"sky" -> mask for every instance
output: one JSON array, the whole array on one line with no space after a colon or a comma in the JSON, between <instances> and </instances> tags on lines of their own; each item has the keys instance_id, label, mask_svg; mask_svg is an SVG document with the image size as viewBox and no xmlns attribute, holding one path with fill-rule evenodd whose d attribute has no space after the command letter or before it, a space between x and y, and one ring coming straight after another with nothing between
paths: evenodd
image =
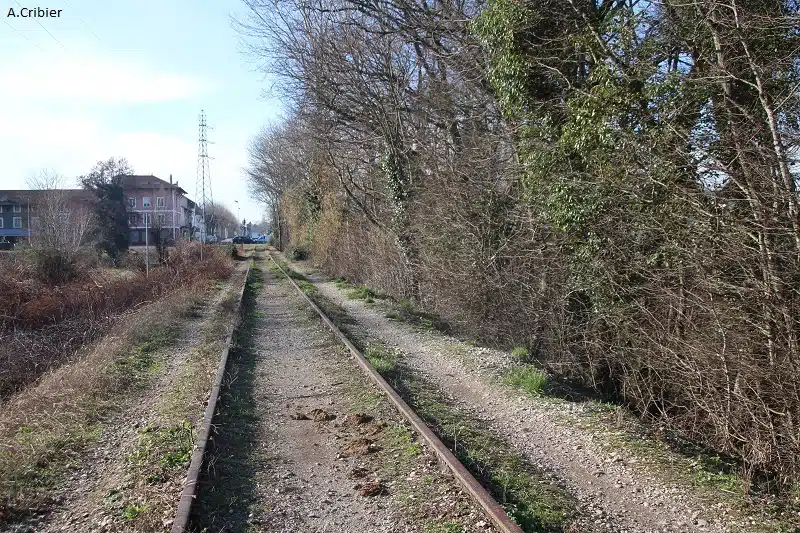
<instances>
[{"instance_id":1,"label":"sky","mask_svg":"<svg viewBox=\"0 0 800 533\"><path fill-rule=\"evenodd\" d=\"M246 54L230 18L244 12L241 0L51 0L37 4L44 9L62 10L60 17L40 18L8 17L11 8L20 16L22 7L36 4L0 0L0 104L0 189L27 189L26 178L46 168L67 177L69 186L74 187L76 177L89 171L96 161L125 156L137 174L152 174L168 181L170 175L195 199L198 144L198 120L201 109L207 114L212 197L216 203L223 203L236 215L238 199L241 219L260 221L264 207L250 199L243 171L247 163L247 146L253 135L281 114L281 102L264 94L271 84Z\"/></svg>"}]
</instances>

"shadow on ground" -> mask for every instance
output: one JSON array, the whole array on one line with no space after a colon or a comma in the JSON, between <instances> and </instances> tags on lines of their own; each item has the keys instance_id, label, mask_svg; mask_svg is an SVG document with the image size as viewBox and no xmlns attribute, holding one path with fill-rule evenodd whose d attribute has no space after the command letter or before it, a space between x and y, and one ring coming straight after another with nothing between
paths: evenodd
<instances>
[{"instance_id":1,"label":"shadow on ground","mask_svg":"<svg viewBox=\"0 0 800 533\"><path fill-rule=\"evenodd\" d=\"M254 267L250 272L243 298L243 321L235 333L220 398L220 403L214 418L214 433L209 441L198 490L198 496L192 511L190 531L197 532L227 531L232 532L245 531L248 527L248 519L251 505L255 504L254 483L254 472L258 469L254 430L257 426L256 403L254 398L256 357L250 341L258 317L255 310L256 299L263 287L263 276L260 270Z\"/></svg>"}]
</instances>

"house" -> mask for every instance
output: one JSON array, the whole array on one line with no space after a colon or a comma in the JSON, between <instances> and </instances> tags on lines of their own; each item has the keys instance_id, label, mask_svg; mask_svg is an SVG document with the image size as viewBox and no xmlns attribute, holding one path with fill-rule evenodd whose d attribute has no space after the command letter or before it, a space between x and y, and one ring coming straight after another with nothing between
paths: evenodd
<instances>
[{"instance_id":1,"label":"house","mask_svg":"<svg viewBox=\"0 0 800 533\"><path fill-rule=\"evenodd\" d=\"M202 218L195 213L196 204L186 196L187 192L170 178L169 182L152 175L124 175L122 181L126 204L129 213L130 241L131 246L143 246L146 241L146 228L150 233L147 239L152 239L155 231L160 231L161 235L168 240L174 241L197 237L202 229Z\"/></svg>"},{"instance_id":2,"label":"house","mask_svg":"<svg viewBox=\"0 0 800 533\"><path fill-rule=\"evenodd\" d=\"M40 213L48 207L52 208L58 206L59 210L64 209L62 215L65 220L69 220L69 212L81 209L88 209L91 196L89 192L82 189L60 189L56 191L38 190L0 190L0 241L16 243L21 240L35 238ZM52 201L53 193L59 194L57 203Z\"/></svg>"},{"instance_id":3,"label":"house","mask_svg":"<svg viewBox=\"0 0 800 533\"><path fill-rule=\"evenodd\" d=\"M158 231L168 241L199 238L204 229L202 217L196 210L196 204L186 196L186 191L176 182L166 181L152 175L123 175L121 179L129 218L130 242L131 246L143 246L146 241L145 230L149 231L148 239L152 240ZM16 243L26 239L35 239L40 214L51 211L53 207L52 194L58 194L58 210L64 210L63 219L68 224L73 218L69 215L85 208L91 211L92 193L83 189L57 189L53 190L0 190L0 242ZM48 219L62 220L58 213Z\"/></svg>"},{"instance_id":4,"label":"house","mask_svg":"<svg viewBox=\"0 0 800 533\"><path fill-rule=\"evenodd\" d=\"M31 200L30 191L13 191L9 190L0 192L0 241L3 241L15 243L19 240L28 236L30 231L30 216L31 212L30 205Z\"/></svg>"}]
</instances>

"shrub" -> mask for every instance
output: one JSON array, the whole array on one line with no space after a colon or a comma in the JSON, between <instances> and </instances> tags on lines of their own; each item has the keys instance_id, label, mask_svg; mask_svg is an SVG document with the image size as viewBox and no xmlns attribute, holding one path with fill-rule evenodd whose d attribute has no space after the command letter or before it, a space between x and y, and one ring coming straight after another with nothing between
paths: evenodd
<instances>
[{"instance_id":1,"label":"shrub","mask_svg":"<svg viewBox=\"0 0 800 533\"><path fill-rule=\"evenodd\" d=\"M152 268L148 277L142 272L125 272L91 273L91 279L80 279L75 265L57 253L34 252L28 257L7 260L9 268L0 279L0 292L5 297L0 300L0 397L6 396L60 363L77 348L103 332L128 310L143 303L155 300L178 289L208 284L210 280L230 277L233 269L232 263L222 250L209 246L204 247L201 262L199 242L178 245L172 252L167 266ZM40 272L47 277L73 278L54 291L50 283L37 279ZM136 257L129 254L123 261L131 261ZM29 261L35 268L25 266Z\"/></svg>"},{"instance_id":2,"label":"shrub","mask_svg":"<svg viewBox=\"0 0 800 533\"><path fill-rule=\"evenodd\" d=\"M74 255L68 252L52 248L45 248L43 249L36 249L33 256L34 262L34 269L36 279L44 283L53 284L62 284L73 280L78 277L78 271Z\"/></svg>"},{"instance_id":3,"label":"shrub","mask_svg":"<svg viewBox=\"0 0 800 533\"><path fill-rule=\"evenodd\" d=\"M308 252L304 249L300 247L294 247L289 250L288 255L291 260L296 261L306 260L308 257Z\"/></svg>"}]
</instances>

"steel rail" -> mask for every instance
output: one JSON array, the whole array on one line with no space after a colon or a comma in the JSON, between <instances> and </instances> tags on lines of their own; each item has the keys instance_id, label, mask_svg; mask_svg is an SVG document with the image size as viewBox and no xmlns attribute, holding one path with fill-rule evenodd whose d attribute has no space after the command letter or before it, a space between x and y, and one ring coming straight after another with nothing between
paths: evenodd
<instances>
[{"instance_id":1,"label":"steel rail","mask_svg":"<svg viewBox=\"0 0 800 533\"><path fill-rule=\"evenodd\" d=\"M248 266L239 295L233 327L229 333L221 357L218 367L214 384L206 408L198 437L198 442L192 454L190 465L170 533L184 533L188 525L192 508L196 495L196 488L199 480L201 468L203 464L206 445L211 432L212 424L217 402L225 372L232 341L233 335L237 328L240 320L241 306L250 271L250 264Z\"/></svg>"},{"instance_id":2,"label":"steel rail","mask_svg":"<svg viewBox=\"0 0 800 533\"><path fill-rule=\"evenodd\" d=\"M306 300L337 338L346 345L360 367L374 383L384 391L398 410L434 450L442 461L449 467L455 477L463 487L483 509L495 525L504 533L523 533L522 529L508 516L503 508L466 468L429 427L374 368L361 352L300 287L282 267L269 252L270 258L295 288Z\"/></svg>"}]
</instances>

